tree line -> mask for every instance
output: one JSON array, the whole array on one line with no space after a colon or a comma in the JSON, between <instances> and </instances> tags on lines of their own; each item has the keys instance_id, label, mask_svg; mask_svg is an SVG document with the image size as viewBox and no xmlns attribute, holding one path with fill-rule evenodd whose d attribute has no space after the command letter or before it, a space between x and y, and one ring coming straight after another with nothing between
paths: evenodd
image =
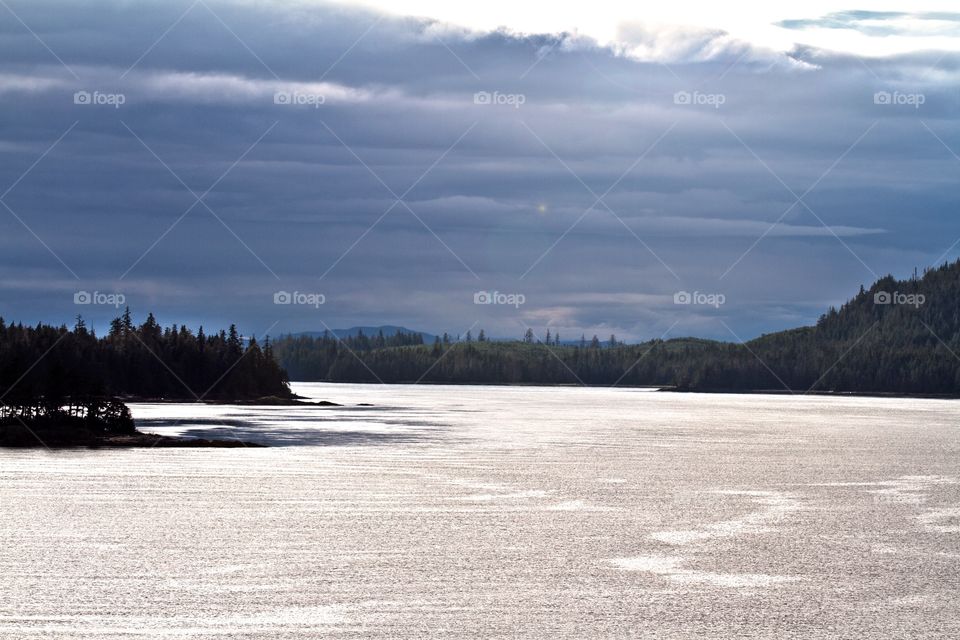
<instances>
[{"instance_id":1,"label":"tree line","mask_svg":"<svg viewBox=\"0 0 960 640\"><path fill-rule=\"evenodd\" d=\"M507 383L618 385L661 385L690 390L762 390L960 394L960 260L903 281L887 275L837 309L831 307L814 326L767 334L743 344L684 338L627 345L611 336L609 340L585 339L572 343L561 342L555 332L539 341L530 328L519 341L489 341L485 336L455 340L446 335L429 346L408 337L394 344L368 338L358 341L329 335L318 338L283 336L274 344L274 354L294 379L363 382Z\"/></svg>"},{"instance_id":2,"label":"tree line","mask_svg":"<svg viewBox=\"0 0 960 640\"><path fill-rule=\"evenodd\" d=\"M49 402L71 397L132 396L141 398L239 400L270 396L287 397L291 395L286 372L278 365L269 337L262 345L254 338L244 341L234 327L208 335L201 326L195 334L184 325L162 327L150 313L142 324L135 325L128 308L121 316L112 321L107 335L98 337L79 316L73 329L63 326L8 324L0 317L0 397L5 403L32 402L42 398Z\"/></svg>"}]
</instances>

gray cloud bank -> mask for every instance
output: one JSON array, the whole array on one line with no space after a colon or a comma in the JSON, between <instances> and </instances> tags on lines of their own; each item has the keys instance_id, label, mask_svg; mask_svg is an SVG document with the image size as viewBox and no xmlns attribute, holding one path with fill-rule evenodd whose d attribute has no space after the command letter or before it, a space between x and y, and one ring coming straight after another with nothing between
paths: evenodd
<instances>
[{"instance_id":1,"label":"gray cloud bank","mask_svg":"<svg viewBox=\"0 0 960 640\"><path fill-rule=\"evenodd\" d=\"M136 311L155 310L163 320L214 324L238 318L247 334L390 322L438 331L484 327L491 335L521 335L526 324L572 336L614 333L632 339L689 334L742 339L809 321L877 276L957 256L959 56L935 52L867 60L799 47L789 52L764 51L717 33L623 26L629 46L616 51L564 34L473 33L428 21L390 18L336 6L195 2L8 2L0 10L0 316L22 321L66 321L80 311L102 329L114 309L73 304L75 291L121 291ZM724 293L722 308L673 304L677 290ZM323 306L272 304L280 290L324 293ZM476 291L522 292L523 306L473 304Z\"/></svg>"}]
</instances>

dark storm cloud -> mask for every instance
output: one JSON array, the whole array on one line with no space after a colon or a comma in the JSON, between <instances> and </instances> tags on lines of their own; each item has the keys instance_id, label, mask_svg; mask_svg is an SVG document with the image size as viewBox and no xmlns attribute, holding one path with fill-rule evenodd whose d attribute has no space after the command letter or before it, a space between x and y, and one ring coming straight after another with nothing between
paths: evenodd
<instances>
[{"instance_id":1,"label":"dark storm cloud","mask_svg":"<svg viewBox=\"0 0 960 640\"><path fill-rule=\"evenodd\" d=\"M716 31L660 31L624 24L628 56L566 34L473 33L426 21L390 18L335 6L198 2L8 2L13 11L0 20L0 187L0 242L0 315L17 319L66 321L80 310L102 326L115 310L72 305L77 290L122 291L137 312L156 311L162 320L216 323L238 319L246 332L285 331L388 322L461 333L476 322L493 335L520 335L525 324L575 337L584 332L643 338L692 333L733 339L724 323L742 337L807 322L876 276L955 256L956 220L958 56L934 53L868 61L801 48L785 54L761 50ZM673 305L678 290L724 293L727 303L720 309ZM323 292L322 308L273 305L277 290ZM523 293L520 308L474 304L474 292ZM644 59L651 51L668 51L663 59Z\"/></svg>"}]
</instances>

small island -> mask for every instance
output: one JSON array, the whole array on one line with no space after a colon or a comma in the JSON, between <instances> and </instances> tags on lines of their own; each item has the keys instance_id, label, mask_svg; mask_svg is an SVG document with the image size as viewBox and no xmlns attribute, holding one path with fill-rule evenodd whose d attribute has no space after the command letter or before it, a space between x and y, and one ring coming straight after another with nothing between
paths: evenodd
<instances>
[{"instance_id":1,"label":"small island","mask_svg":"<svg viewBox=\"0 0 960 640\"><path fill-rule=\"evenodd\" d=\"M164 447L260 447L264 445L236 440L213 440L194 438L181 438L144 433L137 430L128 407L118 400L106 398L70 399L64 404L41 401L33 404L0 404L0 447L29 448L40 446L51 448L85 447L94 448Z\"/></svg>"},{"instance_id":2,"label":"small island","mask_svg":"<svg viewBox=\"0 0 960 640\"><path fill-rule=\"evenodd\" d=\"M268 337L262 347L255 337L241 338L235 326L208 336L202 327L195 333L184 326L161 327L151 313L140 326L134 324L129 308L111 323L108 335L99 338L79 316L72 331L63 326L8 324L0 317L0 447L258 447L263 445L237 440L213 440L158 435L138 432L127 403L136 401L216 403L220 404L329 406L334 403L307 403L291 392L287 373L276 363Z\"/></svg>"}]
</instances>

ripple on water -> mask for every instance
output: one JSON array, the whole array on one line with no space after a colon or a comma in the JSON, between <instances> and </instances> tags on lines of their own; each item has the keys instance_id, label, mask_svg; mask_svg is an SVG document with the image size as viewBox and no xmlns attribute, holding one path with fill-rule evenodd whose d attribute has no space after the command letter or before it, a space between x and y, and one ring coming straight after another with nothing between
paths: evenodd
<instances>
[{"instance_id":1,"label":"ripple on water","mask_svg":"<svg viewBox=\"0 0 960 640\"><path fill-rule=\"evenodd\" d=\"M768 587L779 584L800 581L800 577L745 573L721 573L701 571L681 567L687 560L683 557L650 555L610 560L615 566L626 571L634 571L651 573L681 584L702 584L726 588L745 589Z\"/></svg>"}]
</instances>

